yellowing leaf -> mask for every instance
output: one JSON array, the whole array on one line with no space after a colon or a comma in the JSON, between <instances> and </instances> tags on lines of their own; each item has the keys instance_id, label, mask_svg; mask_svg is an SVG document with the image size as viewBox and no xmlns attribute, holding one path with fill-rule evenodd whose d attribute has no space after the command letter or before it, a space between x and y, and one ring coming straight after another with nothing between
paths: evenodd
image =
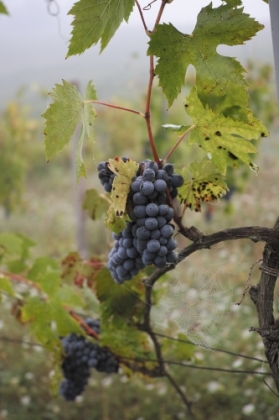
<instances>
[{"instance_id":1,"label":"yellowing leaf","mask_svg":"<svg viewBox=\"0 0 279 420\"><path fill-rule=\"evenodd\" d=\"M101 40L101 51L105 48L124 19L127 22L134 5L134 0L79 0L74 5L68 14L74 15L72 35L68 52L67 57L73 55L82 53L100 40Z\"/></svg>"},{"instance_id":2,"label":"yellowing leaf","mask_svg":"<svg viewBox=\"0 0 279 420\"><path fill-rule=\"evenodd\" d=\"M227 166L236 167L242 162L249 166L252 170L257 171L258 167L248 158L248 153L257 153L257 150L250 140L256 140L260 137L266 137L269 133L260 121L254 118L250 110L247 111L247 122L239 121L234 120L221 114L217 114L208 108L204 108L200 100L198 99L196 90L194 87L187 98L186 111L192 119L195 127L189 134L189 144L197 143L202 150L208 154L214 164L220 171L225 176Z\"/></svg>"},{"instance_id":3,"label":"yellowing leaf","mask_svg":"<svg viewBox=\"0 0 279 420\"><path fill-rule=\"evenodd\" d=\"M96 93L91 81L87 85L85 96L85 100L83 100L75 86L63 80L63 85L56 84L50 95L53 101L42 116L46 119L44 134L44 139L46 158L49 159L62 150L70 141L76 129L78 123L81 123L81 129L76 154L77 176L77 182L81 176L86 176L86 171L82 156L82 149L85 138L88 137L92 142L93 138L93 125L96 114L89 101L96 99Z\"/></svg>"},{"instance_id":4,"label":"yellowing leaf","mask_svg":"<svg viewBox=\"0 0 279 420\"><path fill-rule=\"evenodd\" d=\"M209 159L203 159L200 163L195 162L179 171L177 170L183 177L185 181L182 187L180 187L178 196L182 204L183 203L189 208L198 212L201 211L200 201L206 202L210 202L218 199L225 194L227 190L227 186L223 176L219 172L214 164Z\"/></svg>"},{"instance_id":5,"label":"yellowing leaf","mask_svg":"<svg viewBox=\"0 0 279 420\"><path fill-rule=\"evenodd\" d=\"M116 157L113 159L109 159L108 168L116 175L113 182L112 186L111 199L111 205L108 211L107 217L105 221L106 226L111 230L115 232L120 232L125 226L127 220L129 220L126 210L126 205L132 179L135 176L138 169L139 165L138 163L129 159L125 163L120 157Z\"/></svg>"},{"instance_id":6,"label":"yellowing leaf","mask_svg":"<svg viewBox=\"0 0 279 420\"><path fill-rule=\"evenodd\" d=\"M93 219L94 220L96 220L102 217L107 211L109 207L109 202L106 197L100 195L98 191L93 189L89 189L91 190L87 190L85 196L84 201L82 207L83 209L88 211L89 217Z\"/></svg>"},{"instance_id":7,"label":"yellowing leaf","mask_svg":"<svg viewBox=\"0 0 279 420\"><path fill-rule=\"evenodd\" d=\"M218 45L223 44L231 46L240 45L251 38L264 27L243 12L243 8L232 8L233 3L237 5L237 0L230 0L228 5L222 5L217 8L212 8L212 3L202 9L198 16L197 23L192 34L188 35L179 31L171 24L157 25L155 33L151 35L149 44L148 55L156 55L159 59L155 71L159 78L160 85L171 105L183 87L187 68L191 64L196 68L196 80L198 91L198 95L204 105L208 104L212 109L217 109L227 115L234 116L235 120L243 117L242 108L246 108L248 103L247 86L243 76L244 68L233 58L223 56L217 53Z\"/></svg>"}]
</instances>

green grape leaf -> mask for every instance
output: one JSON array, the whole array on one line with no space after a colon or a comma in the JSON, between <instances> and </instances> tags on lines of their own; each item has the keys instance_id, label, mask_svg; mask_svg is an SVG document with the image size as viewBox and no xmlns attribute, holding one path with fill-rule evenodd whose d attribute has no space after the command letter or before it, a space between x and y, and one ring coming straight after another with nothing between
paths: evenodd
<instances>
[{"instance_id":1,"label":"green grape leaf","mask_svg":"<svg viewBox=\"0 0 279 420\"><path fill-rule=\"evenodd\" d=\"M67 57L74 55L83 53L87 49L96 44L101 40L101 51L103 51L124 19L127 23L134 4L134 0L105 0L101 1L97 0L78 0L67 14L74 15L72 35L67 55Z\"/></svg>"},{"instance_id":2,"label":"green grape leaf","mask_svg":"<svg viewBox=\"0 0 279 420\"><path fill-rule=\"evenodd\" d=\"M50 301L42 300L37 296L35 297L27 297L21 311L21 318L22 322L29 322L31 323L30 327L31 331L42 345L48 349L52 350L60 343L59 336L66 335L72 332L80 334L84 334L83 330L79 325L61 305L60 300L53 299ZM55 324L54 328L53 322Z\"/></svg>"},{"instance_id":3,"label":"green grape leaf","mask_svg":"<svg viewBox=\"0 0 279 420\"><path fill-rule=\"evenodd\" d=\"M70 307L80 307L80 308L84 307L84 300L81 295L80 290L75 289L66 284L62 284L60 288L57 291L55 296L57 300L58 301L62 304L64 305L68 305Z\"/></svg>"},{"instance_id":4,"label":"green grape leaf","mask_svg":"<svg viewBox=\"0 0 279 420\"><path fill-rule=\"evenodd\" d=\"M59 289L61 283L61 279L59 275L57 273L53 272L41 272L34 280L33 278L33 282L39 285L41 290L45 292L50 298L54 296L57 292Z\"/></svg>"},{"instance_id":5,"label":"green grape leaf","mask_svg":"<svg viewBox=\"0 0 279 420\"><path fill-rule=\"evenodd\" d=\"M47 161L63 149L70 141L75 131L78 124L81 123L81 128L76 153L76 166L77 182L81 176L86 177L86 170L82 156L82 149L85 138L88 137L91 142L93 139L93 127L96 114L89 101L96 100L96 92L90 80L87 86L85 96L85 100L83 100L76 87L64 80L62 85L56 84L50 95L53 101L42 116L46 120L44 132L44 142Z\"/></svg>"},{"instance_id":6,"label":"green grape leaf","mask_svg":"<svg viewBox=\"0 0 279 420\"><path fill-rule=\"evenodd\" d=\"M9 14L7 9L3 2L1 0L0 2L0 14L4 14L8 15Z\"/></svg>"},{"instance_id":7,"label":"green grape leaf","mask_svg":"<svg viewBox=\"0 0 279 420\"><path fill-rule=\"evenodd\" d=\"M85 196L84 201L82 206L83 210L87 210L89 216L92 220L96 220L101 218L108 210L110 204L108 200L105 195L101 195L98 191L94 189L89 189L91 190L87 190Z\"/></svg>"},{"instance_id":8,"label":"green grape leaf","mask_svg":"<svg viewBox=\"0 0 279 420\"><path fill-rule=\"evenodd\" d=\"M260 137L266 137L269 133L260 121L254 118L250 110L247 111L247 123L242 121L236 121L221 114L217 114L208 108L204 108L200 100L198 99L196 90L194 87L187 98L186 110L188 114L192 119L195 126L189 133L189 144L197 143L202 150L209 155L215 165L223 175L225 175L227 166L238 167L240 162L242 162L249 166L252 170L257 171L258 167L248 158L248 153L257 153L257 150L250 140L256 140Z\"/></svg>"},{"instance_id":9,"label":"green grape leaf","mask_svg":"<svg viewBox=\"0 0 279 420\"><path fill-rule=\"evenodd\" d=\"M130 189L132 178L136 175L139 165L138 163L134 161L129 159L125 162L119 157L115 157L114 159L109 159L108 168L116 175L113 182L112 186L111 199L111 204L107 214L107 217L105 221L105 225L111 230L117 233L124 229L126 224L126 220L129 220L126 210L127 200Z\"/></svg>"},{"instance_id":10,"label":"green grape leaf","mask_svg":"<svg viewBox=\"0 0 279 420\"><path fill-rule=\"evenodd\" d=\"M242 0L224 0L230 7L241 6L242 4Z\"/></svg>"},{"instance_id":11,"label":"green grape leaf","mask_svg":"<svg viewBox=\"0 0 279 420\"><path fill-rule=\"evenodd\" d=\"M6 257L21 258L23 253L23 249L25 245L24 243L24 239L18 235L13 233L1 233L0 236L0 256L5 255Z\"/></svg>"},{"instance_id":12,"label":"green grape leaf","mask_svg":"<svg viewBox=\"0 0 279 420\"><path fill-rule=\"evenodd\" d=\"M189 35L184 34L179 31L171 24L161 24L156 26L156 31L152 34L149 44L148 55L156 55L159 59L155 71L159 78L159 82L170 106L183 88L187 68L191 64L196 68L196 80L199 97L204 105L208 104L212 109L218 110L226 115L234 116L235 119L244 119L242 108L246 108L248 103L247 84L243 76L244 68L233 58L223 56L217 53L218 45L223 44L231 46L240 45L254 36L263 26L243 12L243 8L233 8L229 5L222 5L217 8L213 8L211 3L202 9L198 16L197 23L193 33Z\"/></svg>"},{"instance_id":13,"label":"green grape leaf","mask_svg":"<svg viewBox=\"0 0 279 420\"><path fill-rule=\"evenodd\" d=\"M55 271L59 269L57 262L51 258L47 257L40 257L35 260L35 261L33 265L30 269L28 273L28 278L32 281L36 282L38 277L43 273L50 273Z\"/></svg>"},{"instance_id":14,"label":"green grape leaf","mask_svg":"<svg viewBox=\"0 0 279 420\"><path fill-rule=\"evenodd\" d=\"M178 197L181 203L184 203L189 208L198 212L201 211L200 201L206 202L210 202L218 199L225 194L228 189L224 177L219 172L214 164L209 159L204 159L200 162L195 162L186 167L182 168L182 170L177 170L183 177L185 181L183 185L179 189Z\"/></svg>"},{"instance_id":15,"label":"green grape leaf","mask_svg":"<svg viewBox=\"0 0 279 420\"><path fill-rule=\"evenodd\" d=\"M109 348L111 352L119 357L123 356L125 361L129 362L129 359L124 358L134 358L138 357L147 358L149 357L150 359L154 357L151 352L145 350L149 348L148 338L145 332L140 331L135 327L128 326L126 322L119 323L117 330L114 324L113 325L107 322L103 322L103 319L101 319L102 325L105 326L100 337L100 344ZM150 368L154 367L153 364L150 364Z\"/></svg>"},{"instance_id":16,"label":"green grape leaf","mask_svg":"<svg viewBox=\"0 0 279 420\"><path fill-rule=\"evenodd\" d=\"M5 292L7 294L12 297L15 295L13 286L10 280L5 277L1 274L0 275L0 294L1 296L1 292Z\"/></svg>"},{"instance_id":17,"label":"green grape leaf","mask_svg":"<svg viewBox=\"0 0 279 420\"><path fill-rule=\"evenodd\" d=\"M97 298L101 302L101 307L100 307L103 319L107 321L112 318L116 320L119 319L131 322L132 318L135 316L140 317L143 311L144 305L144 293L145 293L143 284L139 281L140 277L138 276L123 285L117 285L112 278L108 269L104 268L98 272L95 278L94 290Z\"/></svg>"}]
</instances>

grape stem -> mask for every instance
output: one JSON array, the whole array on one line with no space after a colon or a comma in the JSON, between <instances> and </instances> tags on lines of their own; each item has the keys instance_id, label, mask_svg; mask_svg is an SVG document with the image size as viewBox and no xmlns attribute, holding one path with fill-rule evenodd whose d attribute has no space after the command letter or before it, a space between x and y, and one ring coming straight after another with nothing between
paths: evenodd
<instances>
[{"instance_id":1,"label":"grape stem","mask_svg":"<svg viewBox=\"0 0 279 420\"><path fill-rule=\"evenodd\" d=\"M181 135L176 143L169 152L165 158L163 162L163 166L166 163L174 151L182 141L188 134L189 132L195 128L196 128L196 125L193 125L190 127Z\"/></svg>"},{"instance_id":2,"label":"grape stem","mask_svg":"<svg viewBox=\"0 0 279 420\"><path fill-rule=\"evenodd\" d=\"M103 105L112 108L116 109L130 112L135 114L140 115L140 116L145 118L145 114L137 110L132 109L115 105L108 103L96 100L87 100L89 101L84 101L85 104L93 104Z\"/></svg>"}]
</instances>

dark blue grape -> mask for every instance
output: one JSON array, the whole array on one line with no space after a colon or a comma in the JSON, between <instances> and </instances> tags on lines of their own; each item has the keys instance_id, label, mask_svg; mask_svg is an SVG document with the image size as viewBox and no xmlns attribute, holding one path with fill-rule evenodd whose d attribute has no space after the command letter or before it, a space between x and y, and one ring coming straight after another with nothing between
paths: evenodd
<instances>
[{"instance_id":1,"label":"dark blue grape","mask_svg":"<svg viewBox=\"0 0 279 420\"><path fill-rule=\"evenodd\" d=\"M158 220L156 218L152 217L148 217L145 222L145 225L148 230L153 230L157 229L158 225Z\"/></svg>"},{"instance_id":2,"label":"dark blue grape","mask_svg":"<svg viewBox=\"0 0 279 420\"><path fill-rule=\"evenodd\" d=\"M149 239L150 235L151 235L150 231L146 226L142 226L137 229L137 238L140 239Z\"/></svg>"},{"instance_id":3,"label":"dark blue grape","mask_svg":"<svg viewBox=\"0 0 279 420\"><path fill-rule=\"evenodd\" d=\"M161 229L161 233L163 237L168 239L169 238L173 235L173 228L172 226L167 224L168 225L163 226Z\"/></svg>"},{"instance_id":4,"label":"dark blue grape","mask_svg":"<svg viewBox=\"0 0 279 420\"><path fill-rule=\"evenodd\" d=\"M174 170L173 165L169 163L167 163L163 166L163 170L170 176L173 174Z\"/></svg>"},{"instance_id":5,"label":"dark blue grape","mask_svg":"<svg viewBox=\"0 0 279 420\"><path fill-rule=\"evenodd\" d=\"M143 205L148 203L148 198L145 196L140 192L136 192L133 196L133 200L134 204L139 205Z\"/></svg>"},{"instance_id":6,"label":"dark blue grape","mask_svg":"<svg viewBox=\"0 0 279 420\"><path fill-rule=\"evenodd\" d=\"M155 172L150 168L146 168L143 173L142 176L144 181L154 181L155 179Z\"/></svg>"},{"instance_id":7,"label":"dark blue grape","mask_svg":"<svg viewBox=\"0 0 279 420\"><path fill-rule=\"evenodd\" d=\"M156 192L163 193L166 191L167 185L165 181L160 179L159 179L154 182L154 186L153 188L154 188Z\"/></svg>"},{"instance_id":8,"label":"dark blue grape","mask_svg":"<svg viewBox=\"0 0 279 420\"><path fill-rule=\"evenodd\" d=\"M149 203L146 207L146 214L149 216L153 217L157 215L159 211L159 210L158 206L154 203Z\"/></svg>"},{"instance_id":9,"label":"dark blue grape","mask_svg":"<svg viewBox=\"0 0 279 420\"><path fill-rule=\"evenodd\" d=\"M147 250L151 252L156 253L159 251L160 247L160 242L158 240L152 239L150 241L149 239L147 246Z\"/></svg>"},{"instance_id":10,"label":"dark blue grape","mask_svg":"<svg viewBox=\"0 0 279 420\"><path fill-rule=\"evenodd\" d=\"M138 205L134 207L134 213L137 218L142 218L146 216L146 206L144 205Z\"/></svg>"},{"instance_id":11,"label":"dark blue grape","mask_svg":"<svg viewBox=\"0 0 279 420\"><path fill-rule=\"evenodd\" d=\"M149 196L153 193L154 189L154 184L152 182L148 181L144 181L141 186L140 189L141 193L145 196Z\"/></svg>"}]
</instances>

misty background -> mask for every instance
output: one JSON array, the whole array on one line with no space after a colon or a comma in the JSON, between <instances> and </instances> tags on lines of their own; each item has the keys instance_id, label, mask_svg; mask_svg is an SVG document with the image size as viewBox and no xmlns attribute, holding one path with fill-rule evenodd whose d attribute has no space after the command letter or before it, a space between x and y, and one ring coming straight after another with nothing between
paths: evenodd
<instances>
[{"instance_id":1,"label":"misty background","mask_svg":"<svg viewBox=\"0 0 279 420\"><path fill-rule=\"evenodd\" d=\"M42 87L47 91L51 91L55 83L61 83L62 78L72 82L78 82L82 92L88 80L94 80L99 100L107 100L113 96L132 99L146 88L148 77L148 59L146 53L148 37L145 33L140 21L138 11L134 10L130 18L130 24L123 23L103 53L99 55L99 45L93 47L80 56L65 58L70 37L72 16L67 15L74 1L66 0L56 3L51 1L25 0L19 1L11 0L6 3L10 16L1 15L1 23L2 43L0 53L0 77L1 83L0 110L4 107L6 103L14 97L19 88L27 85L30 89L28 99L31 105L36 108L36 114L41 114L47 106L49 100L43 99L38 93ZM233 56L240 60L244 66L249 59L262 63L273 63L273 55L268 6L261 0L244 0L245 10L265 25L264 30L260 31L256 37L243 46L231 47L220 45L217 50L221 54ZM172 20L180 31L190 34L194 28L197 14L201 7L208 5L208 1L197 0L185 17L180 12L180 6L186 0L176 0L167 7L163 21L168 22ZM145 14L147 25L151 28L155 13L158 9L156 2ZM221 5L221 1L213 1L213 6ZM140 4L143 6L149 2L140 0ZM57 16L51 15L58 12Z\"/></svg>"}]
</instances>

